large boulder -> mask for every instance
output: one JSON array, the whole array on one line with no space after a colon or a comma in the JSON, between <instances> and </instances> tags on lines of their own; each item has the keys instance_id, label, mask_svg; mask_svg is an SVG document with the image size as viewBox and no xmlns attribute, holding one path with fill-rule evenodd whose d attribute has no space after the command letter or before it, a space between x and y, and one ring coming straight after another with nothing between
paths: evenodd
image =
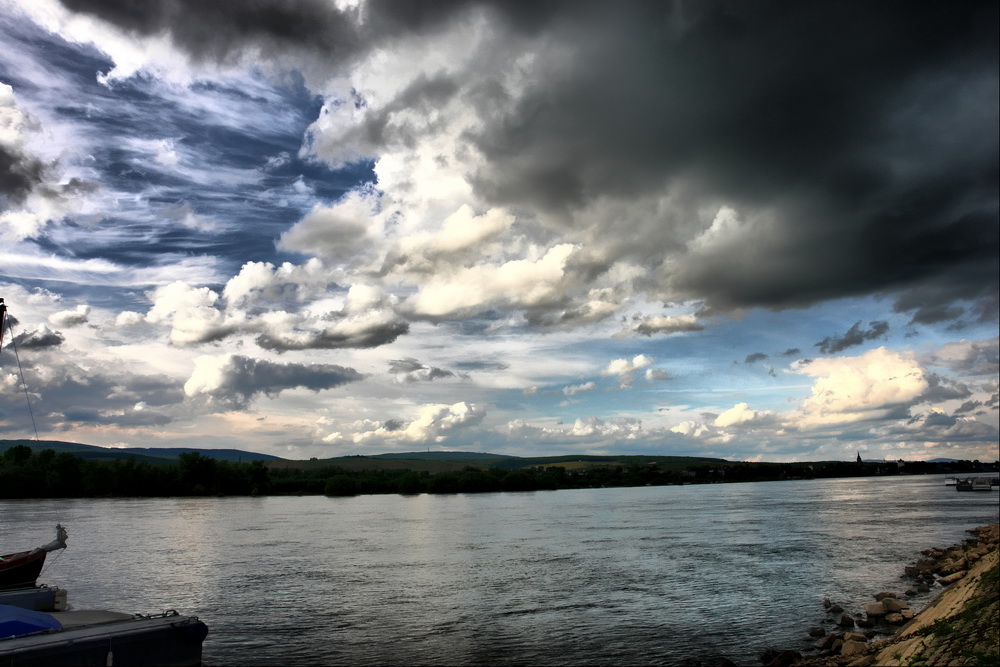
<instances>
[{"instance_id":1,"label":"large boulder","mask_svg":"<svg viewBox=\"0 0 1000 667\"><path fill-rule=\"evenodd\" d=\"M867 646L865 642L849 640L844 642L843 646L841 647L840 654L843 656L847 656L856 655L862 653L866 650Z\"/></svg>"},{"instance_id":2,"label":"large boulder","mask_svg":"<svg viewBox=\"0 0 1000 667\"><path fill-rule=\"evenodd\" d=\"M952 560L945 561L939 569L939 573L943 575L950 575L960 571L968 569L969 564L967 559L963 556Z\"/></svg>"},{"instance_id":3,"label":"large boulder","mask_svg":"<svg viewBox=\"0 0 1000 667\"><path fill-rule=\"evenodd\" d=\"M960 571L941 578L938 581L941 585L946 586L950 585L956 582L964 577L967 571Z\"/></svg>"},{"instance_id":4,"label":"large boulder","mask_svg":"<svg viewBox=\"0 0 1000 667\"><path fill-rule=\"evenodd\" d=\"M880 592L874 596L877 601L881 601L885 598L898 598L898 595L892 592Z\"/></svg>"},{"instance_id":5,"label":"large boulder","mask_svg":"<svg viewBox=\"0 0 1000 667\"><path fill-rule=\"evenodd\" d=\"M842 613L837 616L835 621L838 626L846 628L850 628L855 626L855 621L852 617L847 614Z\"/></svg>"},{"instance_id":6,"label":"large boulder","mask_svg":"<svg viewBox=\"0 0 1000 667\"><path fill-rule=\"evenodd\" d=\"M885 619L886 623L895 624L901 624L904 620L903 616L897 612L886 614Z\"/></svg>"},{"instance_id":7,"label":"large boulder","mask_svg":"<svg viewBox=\"0 0 1000 667\"><path fill-rule=\"evenodd\" d=\"M864 604L864 612L869 617L883 617L887 614L887 609L883 601L875 602Z\"/></svg>"},{"instance_id":8,"label":"large boulder","mask_svg":"<svg viewBox=\"0 0 1000 667\"><path fill-rule=\"evenodd\" d=\"M909 608L909 604L894 598L884 598L881 602L888 613L889 612L898 612Z\"/></svg>"}]
</instances>

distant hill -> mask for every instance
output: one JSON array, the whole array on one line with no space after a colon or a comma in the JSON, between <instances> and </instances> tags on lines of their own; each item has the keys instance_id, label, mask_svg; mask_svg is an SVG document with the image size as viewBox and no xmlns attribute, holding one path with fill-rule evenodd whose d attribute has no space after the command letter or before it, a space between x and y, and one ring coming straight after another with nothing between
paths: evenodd
<instances>
[{"instance_id":1,"label":"distant hill","mask_svg":"<svg viewBox=\"0 0 1000 667\"><path fill-rule=\"evenodd\" d=\"M676 456L620 455L567 455L565 456L535 457L512 457L508 460L498 461L493 467L508 469L543 466L558 466L570 469L584 468L597 466L646 465L655 464L661 470L675 470L694 466L709 465L728 466L735 463L719 458Z\"/></svg>"},{"instance_id":2,"label":"distant hill","mask_svg":"<svg viewBox=\"0 0 1000 667\"><path fill-rule=\"evenodd\" d=\"M223 449L173 448L159 448L139 447L119 448L103 447L63 441L39 440L0 440L0 454L13 446L24 445L36 451L50 449L58 452L69 452L81 458L92 459L126 459L133 458L137 461L153 463L173 463L181 453L197 452L203 456L224 461L281 461L280 457L241 450Z\"/></svg>"},{"instance_id":3,"label":"distant hill","mask_svg":"<svg viewBox=\"0 0 1000 667\"><path fill-rule=\"evenodd\" d=\"M484 453L451 451L447 452L418 452L371 455L357 455L324 459L296 460L284 460L268 463L269 467L311 470L333 467L341 468L348 471L377 470L398 470L405 469L435 473L461 470L468 466L509 470L540 467L558 466L571 470L599 467L655 464L660 470L678 470L693 466L708 465L722 467L736 465L724 459L699 457L619 455L600 456L580 455L541 457L522 457Z\"/></svg>"},{"instance_id":4,"label":"distant hill","mask_svg":"<svg viewBox=\"0 0 1000 667\"><path fill-rule=\"evenodd\" d=\"M498 454L455 451L417 451L419 452L395 453L389 453L374 455L370 458L399 459L422 460L476 460L499 459L515 459L519 457Z\"/></svg>"},{"instance_id":5,"label":"distant hill","mask_svg":"<svg viewBox=\"0 0 1000 667\"><path fill-rule=\"evenodd\" d=\"M705 465L729 466L734 463L720 458L665 456L616 455L612 456L576 455L537 457L522 457L480 452L450 451L430 451L398 452L370 455L356 455L324 459L294 460L242 450L223 449L129 447L125 448L111 448L64 441L23 440L0 440L0 455L12 446L25 445L36 451L50 449L59 452L68 452L85 459L134 459L141 462L156 463L174 463L181 453L194 452L221 461L265 461L270 467L306 469L337 467L352 471L371 470L394 470L407 469L434 473L461 470L468 466L509 470L535 467L560 466L571 470L591 467L656 464L661 470L677 470L692 466Z\"/></svg>"}]
</instances>

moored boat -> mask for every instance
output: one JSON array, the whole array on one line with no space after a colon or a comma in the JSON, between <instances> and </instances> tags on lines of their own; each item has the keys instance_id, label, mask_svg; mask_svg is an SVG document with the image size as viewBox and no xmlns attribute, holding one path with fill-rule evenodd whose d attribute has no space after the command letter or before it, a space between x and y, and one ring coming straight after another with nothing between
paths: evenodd
<instances>
[{"instance_id":1,"label":"moored boat","mask_svg":"<svg viewBox=\"0 0 1000 667\"><path fill-rule=\"evenodd\" d=\"M172 609L157 615L129 614L100 610L66 610L66 592L59 588L50 589L36 584L49 552L66 548L67 532L60 524L56 526L56 540L35 549L0 555L0 664L11 667L78 666L125 664L130 665L155 665L167 667L195 667L201 664L202 644L208 633L207 625L194 616L182 616ZM7 315L4 300L0 297L0 348Z\"/></svg>"},{"instance_id":2,"label":"moored boat","mask_svg":"<svg viewBox=\"0 0 1000 667\"><path fill-rule=\"evenodd\" d=\"M195 667L201 664L202 643L208 633L208 627L196 617L187 617L170 610L158 615L129 615L116 612L89 610L44 613L0 605L0 663L14 667L52 665L71 666L124 664L129 665L155 665L169 667Z\"/></svg>"},{"instance_id":3,"label":"moored boat","mask_svg":"<svg viewBox=\"0 0 1000 667\"><path fill-rule=\"evenodd\" d=\"M990 491L992 487L989 478L966 478L968 479L959 480L956 486L956 490L961 492L970 491Z\"/></svg>"},{"instance_id":4,"label":"moored boat","mask_svg":"<svg viewBox=\"0 0 1000 667\"><path fill-rule=\"evenodd\" d=\"M0 590L34 587L49 552L66 548L67 533L61 525L56 526L56 537L52 542L28 551L17 552L0 556Z\"/></svg>"},{"instance_id":5,"label":"moored boat","mask_svg":"<svg viewBox=\"0 0 1000 667\"><path fill-rule=\"evenodd\" d=\"M66 530L58 525L56 541L33 550L5 555L2 562L6 585L0 592L0 664L21 667L105 665L160 665L170 667L194 667L201 664L202 643L208 633L207 625L194 616L183 616L172 610L155 615L129 614L100 610L67 610L65 589L35 585L46 554L56 549L66 549Z\"/></svg>"}]
</instances>

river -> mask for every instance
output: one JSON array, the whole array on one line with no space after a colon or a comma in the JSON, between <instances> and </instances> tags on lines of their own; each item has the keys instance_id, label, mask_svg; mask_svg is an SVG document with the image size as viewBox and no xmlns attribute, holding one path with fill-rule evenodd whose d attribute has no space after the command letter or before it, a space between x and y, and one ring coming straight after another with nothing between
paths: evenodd
<instances>
[{"instance_id":1,"label":"river","mask_svg":"<svg viewBox=\"0 0 1000 667\"><path fill-rule=\"evenodd\" d=\"M0 501L0 549L7 553L50 541L57 521L69 528L69 548L50 557L39 583L67 588L71 607L150 613L171 609L200 617L211 629L204 645L204 665L608 665L672 665L721 654L740 664L752 664L763 647L803 648L806 630L825 618L821 600L828 597L855 611L878 590L902 590L901 569L925 548L961 542L970 527L998 521L998 493L958 493L938 476L897 477L483 494L398 496L131 499ZM927 593L915 599L918 607L930 600Z\"/></svg>"}]
</instances>

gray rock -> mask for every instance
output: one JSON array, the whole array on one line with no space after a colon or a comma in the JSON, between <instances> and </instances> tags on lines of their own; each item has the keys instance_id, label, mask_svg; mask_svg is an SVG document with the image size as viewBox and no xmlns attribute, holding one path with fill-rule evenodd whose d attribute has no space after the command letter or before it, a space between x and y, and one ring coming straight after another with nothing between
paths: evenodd
<instances>
[{"instance_id":1,"label":"gray rock","mask_svg":"<svg viewBox=\"0 0 1000 667\"><path fill-rule=\"evenodd\" d=\"M866 615L871 618L874 617L884 617L887 612L887 608L883 601L866 603L863 608Z\"/></svg>"},{"instance_id":2,"label":"gray rock","mask_svg":"<svg viewBox=\"0 0 1000 667\"><path fill-rule=\"evenodd\" d=\"M855 620L850 616L846 614L841 613L836 619L837 625L847 628L854 627L855 625Z\"/></svg>"},{"instance_id":3,"label":"gray rock","mask_svg":"<svg viewBox=\"0 0 1000 667\"><path fill-rule=\"evenodd\" d=\"M808 634L812 637L822 637L826 635L826 630L821 627L817 626L809 629Z\"/></svg>"},{"instance_id":4,"label":"gray rock","mask_svg":"<svg viewBox=\"0 0 1000 667\"><path fill-rule=\"evenodd\" d=\"M898 612L909 608L909 604L894 598L885 598L881 601L887 612Z\"/></svg>"},{"instance_id":5,"label":"gray rock","mask_svg":"<svg viewBox=\"0 0 1000 667\"><path fill-rule=\"evenodd\" d=\"M835 604L830 607L829 607L828 611L833 614L839 614L843 612L843 608L839 605Z\"/></svg>"},{"instance_id":6,"label":"gray rock","mask_svg":"<svg viewBox=\"0 0 1000 667\"><path fill-rule=\"evenodd\" d=\"M874 595L876 601L880 601L886 598L895 598L899 597L894 593L890 592L881 592Z\"/></svg>"},{"instance_id":7,"label":"gray rock","mask_svg":"<svg viewBox=\"0 0 1000 667\"><path fill-rule=\"evenodd\" d=\"M862 653L866 650L867 646L866 642L854 641L845 641L839 653L844 656L856 655Z\"/></svg>"},{"instance_id":8,"label":"gray rock","mask_svg":"<svg viewBox=\"0 0 1000 667\"><path fill-rule=\"evenodd\" d=\"M895 613L890 613L885 616L886 622L892 624L900 624L904 621L904 617L899 613L893 612Z\"/></svg>"},{"instance_id":9,"label":"gray rock","mask_svg":"<svg viewBox=\"0 0 1000 667\"><path fill-rule=\"evenodd\" d=\"M941 585L946 586L950 585L956 582L962 578L966 575L966 571L959 571L944 577L938 580Z\"/></svg>"}]
</instances>

